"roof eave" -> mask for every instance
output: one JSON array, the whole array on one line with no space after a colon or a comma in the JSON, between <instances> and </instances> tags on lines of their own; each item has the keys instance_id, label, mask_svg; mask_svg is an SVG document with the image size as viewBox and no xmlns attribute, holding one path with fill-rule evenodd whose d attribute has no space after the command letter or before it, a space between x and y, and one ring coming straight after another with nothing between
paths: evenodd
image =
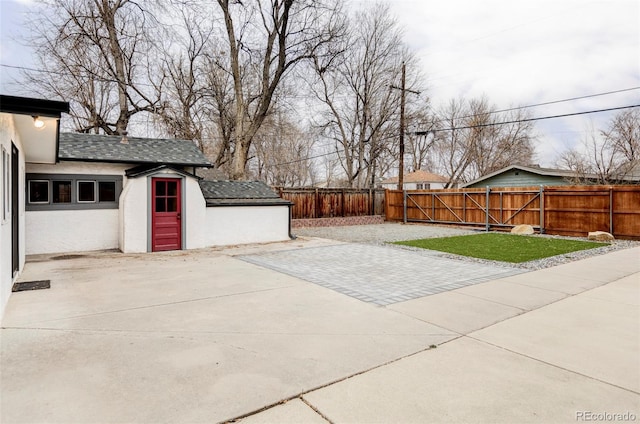
<instances>
[{"instance_id":1,"label":"roof eave","mask_svg":"<svg viewBox=\"0 0 640 424\"><path fill-rule=\"evenodd\" d=\"M131 160L107 159L81 158L59 157L60 162L61 161L88 162L97 163L109 163L128 164L151 165L155 165L162 166L160 165L177 166L191 167L204 168L212 168L214 165L210 163L184 163L162 162Z\"/></svg>"},{"instance_id":2,"label":"roof eave","mask_svg":"<svg viewBox=\"0 0 640 424\"><path fill-rule=\"evenodd\" d=\"M19 114L24 114L38 116L56 117L59 118L62 113L69 113L69 102L30 98L4 95L0 95L0 112Z\"/></svg>"}]
</instances>

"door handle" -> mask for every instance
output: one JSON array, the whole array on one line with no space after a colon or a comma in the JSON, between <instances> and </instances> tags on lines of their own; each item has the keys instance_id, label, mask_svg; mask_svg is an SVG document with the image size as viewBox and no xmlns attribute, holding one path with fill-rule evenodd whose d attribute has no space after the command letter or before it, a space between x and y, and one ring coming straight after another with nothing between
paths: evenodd
<instances>
[{"instance_id":1,"label":"door handle","mask_svg":"<svg viewBox=\"0 0 640 424\"><path fill-rule=\"evenodd\" d=\"M181 218L181 214L179 211L177 214L177 219L180 220Z\"/></svg>"}]
</instances>

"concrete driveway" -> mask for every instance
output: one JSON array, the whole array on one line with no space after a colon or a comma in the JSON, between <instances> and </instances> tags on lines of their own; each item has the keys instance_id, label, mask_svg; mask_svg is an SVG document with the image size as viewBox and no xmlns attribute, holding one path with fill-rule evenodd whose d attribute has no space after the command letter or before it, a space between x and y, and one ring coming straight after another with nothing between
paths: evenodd
<instances>
[{"instance_id":1,"label":"concrete driveway","mask_svg":"<svg viewBox=\"0 0 640 424\"><path fill-rule=\"evenodd\" d=\"M1 331L0 421L4 423L62 422L217 422L243 417L242 422L463 422L576 422L576 411L616 412L635 411L640 420L639 249L630 249L540 271L512 275L424 297L378 306L284 273L247 262L247 258L345 245L321 239L306 239L282 243L226 249L139 255L104 253L64 260L44 260L28 263L21 280L51 279L52 289L15 293L10 300Z\"/></svg>"},{"instance_id":2,"label":"concrete driveway","mask_svg":"<svg viewBox=\"0 0 640 424\"><path fill-rule=\"evenodd\" d=\"M68 422L214 422L230 419L444 342L456 337L455 333L390 310L386 310L284 274L238 260L229 254L251 253L250 248L224 251L179 252L141 255L99 254L68 260L52 260L28 263L22 280L51 279L52 289L12 294L2 325L2 365L1 419L2 423ZM294 241L265 248L296 249L313 247L319 242Z\"/></svg>"}]
</instances>

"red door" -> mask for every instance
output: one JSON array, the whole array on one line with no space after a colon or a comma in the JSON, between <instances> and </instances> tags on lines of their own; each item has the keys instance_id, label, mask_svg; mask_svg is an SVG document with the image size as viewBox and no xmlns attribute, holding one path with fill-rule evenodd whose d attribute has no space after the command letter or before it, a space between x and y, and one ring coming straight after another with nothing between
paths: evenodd
<instances>
[{"instance_id":1,"label":"red door","mask_svg":"<svg viewBox=\"0 0 640 424\"><path fill-rule=\"evenodd\" d=\"M152 251L181 250L181 190L180 179L152 178L152 200L153 204L152 219Z\"/></svg>"}]
</instances>

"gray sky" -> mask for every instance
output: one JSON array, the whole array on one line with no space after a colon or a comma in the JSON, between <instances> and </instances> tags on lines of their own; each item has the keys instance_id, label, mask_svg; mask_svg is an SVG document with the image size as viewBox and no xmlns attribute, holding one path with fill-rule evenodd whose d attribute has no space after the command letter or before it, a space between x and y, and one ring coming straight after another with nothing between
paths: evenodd
<instances>
[{"instance_id":1,"label":"gray sky","mask_svg":"<svg viewBox=\"0 0 640 424\"><path fill-rule=\"evenodd\" d=\"M427 94L435 107L451 98L485 96L499 108L532 104L617 90L640 86L640 0L481 0L449 0L440 2L420 0L387 0L403 29L406 41L419 57L429 89ZM537 148L539 164L552 165L557 154L578 142L592 124L599 128L605 125L611 114L603 113L578 117L540 121L536 125L540 138ZM29 48L15 42L13 38L25 36L24 14L28 6L33 6L33 0L0 0L0 65L33 66ZM623 93L540 107L530 109L534 117L578 112L640 103L640 89ZM10 84L10 76L18 74L5 67L0 67L0 91L4 94L20 94L20 85ZM369 0L351 0L354 7Z\"/></svg>"}]
</instances>

